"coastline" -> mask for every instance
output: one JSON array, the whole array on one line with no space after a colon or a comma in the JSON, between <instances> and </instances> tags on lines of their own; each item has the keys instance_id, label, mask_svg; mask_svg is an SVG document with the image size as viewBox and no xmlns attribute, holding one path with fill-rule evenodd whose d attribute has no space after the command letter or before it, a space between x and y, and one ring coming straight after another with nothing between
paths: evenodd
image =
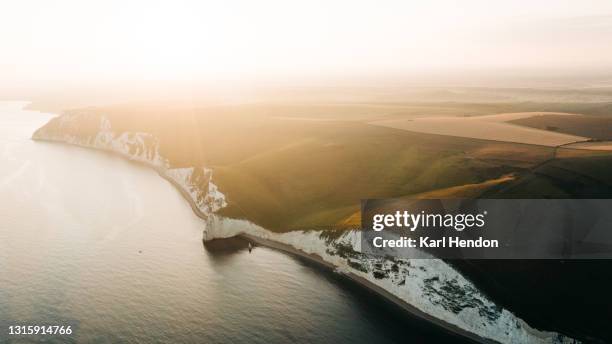
<instances>
[{"instance_id":1,"label":"coastline","mask_svg":"<svg viewBox=\"0 0 612 344\"><path fill-rule=\"evenodd\" d=\"M318 231L273 232L245 220L219 216L214 213L226 205L225 197L212 182L212 170L202 167L171 167L167 159L160 155L158 141L147 132L123 132L118 134L112 131L110 122L105 117L101 117L98 131L94 136L80 136L69 131L79 122L79 115L64 115L56 117L33 133L32 140L73 145L114 155L147 168L153 168L157 174L171 183L192 208L194 214L203 220L203 241L233 237L239 237L288 254L302 257L327 269L334 270L363 288L373 292L406 311L409 316L413 316L461 338L480 343L580 343L574 339L556 332L544 331L534 328L508 310L498 306L475 288L471 282L439 259L399 263L390 260L374 261L365 257L345 256L345 245L350 245L356 254L360 254L358 232L347 231L341 238L331 240ZM463 301L469 305L458 312L447 306L459 301L445 291L444 287L453 289L459 287L466 297ZM408 275L417 277L407 279ZM209 185L204 189L201 184ZM400 263L400 272L396 269Z\"/></svg>"},{"instance_id":2,"label":"coastline","mask_svg":"<svg viewBox=\"0 0 612 344\"><path fill-rule=\"evenodd\" d=\"M407 303L386 290L355 274L348 272L341 275L362 287L374 292L388 301L399 307L411 315L440 327L444 330L477 343L497 343L499 342L487 339L436 318L426 313ZM236 236L252 242L258 245L303 258L329 269L336 270L336 266L324 260L316 254L310 254L302 251L290 245L245 233L241 233ZM158 174L174 186L188 203L196 215L205 221L208 217L202 213L188 193L178 182L166 174L163 168L152 166ZM135 161L135 162L150 166L146 163ZM224 240L222 239L210 239L213 240Z\"/></svg>"},{"instance_id":3,"label":"coastline","mask_svg":"<svg viewBox=\"0 0 612 344\"><path fill-rule=\"evenodd\" d=\"M477 343L497 343L499 342L487 339L436 318L426 313L407 303L398 297L365 279L350 272L340 274L358 285L373 292L399 307L411 315L431 323L441 328L446 331L466 339L472 340ZM258 245L279 251L288 254L301 257L328 269L335 270L337 267L333 264L326 261L314 254L309 254L297 249L290 245L244 233L241 233L235 236L248 240ZM152 168L161 177L172 185L188 203L195 215L204 220L209 217L199 209L189 193L177 181L167 174L163 167L154 165L146 161L142 161L128 158L127 160L147 168ZM90 149L93 147L79 144L71 143L60 140L39 137L32 140L51 143L57 143ZM117 152L111 149L99 148L97 147L92 150L111 154L116 156ZM223 240L221 239L210 239L213 240Z\"/></svg>"},{"instance_id":4,"label":"coastline","mask_svg":"<svg viewBox=\"0 0 612 344\"><path fill-rule=\"evenodd\" d=\"M411 315L419 319L424 320L439 327L448 332L453 334L473 341L477 343L497 343L499 342L484 338L453 325L440 320L414 307L382 288L361 277L349 272L347 273L341 273L341 275L362 287L366 288L399 307ZM238 236L254 243L260 246L265 247L303 258L329 269L334 270L337 268L332 264L325 261L316 255L303 252L289 245L243 233Z\"/></svg>"},{"instance_id":5,"label":"coastline","mask_svg":"<svg viewBox=\"0 0 612 344\"><path fill-rule=\"evenodd\" d=\"M436 318L428 314L405 302L398 297L365 279L350 272L341 274L355 283L377 294L412 315L420 319L425 320L451 333L478 343L497 343L499 342L487 339ZM324 260L316 254L310 254L297 249L290 245L244 233L236 235L258 245L300 257L332 270L336 270L336 266ZM154 167L157 173L163 178L172 184L188 203L196 215L204 220L208 217L201 212L191 197L177 181L165 174L164 170L158 167ZM224 240L222 239L211 239L214 240Z\"/></svg>"}]
</instances>

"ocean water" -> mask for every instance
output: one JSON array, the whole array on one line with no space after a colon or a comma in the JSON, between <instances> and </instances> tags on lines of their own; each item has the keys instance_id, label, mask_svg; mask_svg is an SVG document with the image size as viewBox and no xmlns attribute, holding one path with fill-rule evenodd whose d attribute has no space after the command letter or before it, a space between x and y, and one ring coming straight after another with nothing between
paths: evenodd
<instances>
[{"instance_id":1,"label":"ocean water","mask_svg":"<svg viewBox=\"0 0 612 344\"><path fill-rule=\"evenodd\" d=\"M66 145L31 141L30 135L49 119L51 115L22 110L23 103L0 102L0 263L0 342L166 343L408 343L455 342L459 340L424 322L410 317L396 307L333 272L301 259L259 246L249 253L245 242L236 239L204 245L202 241L202 222L192 212L188 204L172 186L153 171L110 154ZM9 325L70 325L73 332L70 336L17 336L8 334Z\"/></svg>"}]
</instances>

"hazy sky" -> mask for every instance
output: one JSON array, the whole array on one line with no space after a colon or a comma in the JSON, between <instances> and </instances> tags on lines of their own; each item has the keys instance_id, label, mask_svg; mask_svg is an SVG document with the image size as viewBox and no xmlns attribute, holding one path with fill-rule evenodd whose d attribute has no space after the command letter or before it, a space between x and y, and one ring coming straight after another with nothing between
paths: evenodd
<instances>
[{"instance_id":1,"label":"hazy sky","mask_svg":"<svg viewBox=\"0 0 612 344\"><path fill-rule=\"evenodd\" d=\"M408 74L414 72L438 72L451 69L594 69L612 66L612 0L462 0L394 1L278 0L179 0L165 1L143 0L39 0L4 0L0 15L0 73L4 82L29 83L59 81L137 79L229 79L275 76Z\"/></svg>"}]
</instances>

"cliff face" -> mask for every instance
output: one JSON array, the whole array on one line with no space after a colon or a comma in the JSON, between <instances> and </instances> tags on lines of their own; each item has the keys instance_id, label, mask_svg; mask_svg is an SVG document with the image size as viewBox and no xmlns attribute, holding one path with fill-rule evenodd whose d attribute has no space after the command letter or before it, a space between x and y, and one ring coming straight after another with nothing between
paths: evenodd
<instances>
[{"instance_id":1,"label":"cliff face","mask_svg":"<svg viewBox=\"0 0 612 344\"><path fill-rule=\"evenodd\" d=\"M504 343L572 343L576 341L559 334L535 330L507 310L498 306L484 295L469 281L444 261L437 259L412 260L372 257L360 253L359 231L347 231L336 233L325 231L296 231L284 233L271 232L244 219L233 219L220 216L215 212L227 205L226 197L213 182L213 171L202 166L173 168L159 152L159 141L150 134L141 132L115 132L109 120L105 116L82 114L58 116L34 133L33 139L38 140L56 141L115 152L129 159L148 164L154 168L165 178L177 186L190 203L198 215L204 219L204 240L210 240L244 234L290 246L294 249L304 253L318 256L321 260L334 266L338 272L357 276L382 289L425 314L483 338Z\"/></svg>"},{"instance_id":2,"label":"cliff face","mask_svg":"<svg viewBox=\"0 0 612 344\"><path fill-rule=\"evenodd\" d=\"M167 169L164 174L169 178L174 181L176 185L186 193L188 197L197 208L202 215L209 216L227 205L224 195L219 191L217 186L212 181L212 170L204 167L191 167L189 168L183 168Z\"/></svg>"},{"instance_id":3,"label":"cliff face","mask_svg":"<svg viewBox=\"0 0 612 344\"><path fill-rule=\"evenodd\" d=\"M68 114L53 118L44 126L38 129L31 137L35 140L42 140L62 142L80 146L105 150L117 153L129 159L149 164L159 168L169 168L168 162L159 153L159 143L151 134L139 132L130 132L116 133L112 131L110 121L102 116L83 114Z\"/></svg>"}]
</instances>

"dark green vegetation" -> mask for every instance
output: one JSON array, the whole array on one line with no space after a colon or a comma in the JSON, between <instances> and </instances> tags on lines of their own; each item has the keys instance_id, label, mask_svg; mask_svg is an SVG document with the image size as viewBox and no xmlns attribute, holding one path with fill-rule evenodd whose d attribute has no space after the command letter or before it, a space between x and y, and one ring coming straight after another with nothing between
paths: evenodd
<instances>
[{"instance_id":1,"label":"dark green vegetation","mask_svg":"<svg viewBox=\"0 0 612 344\"><path fill-rule=\"evenodd\" d=\"M497 185L484 192L480 197L499 198L610 198L612 194L612 176L611 172L612 166L612 156L597 156L555 159L526 172L519 178L503 185Z\"/></svg>"},{"instance_id":2,"label":"dark green vegetation","mask_svg":"<svg viewBox=\"0 0 612 344\"><path fill-rule=\"evenodd\" d=\"M544 130L550 130L601 140L612 140L612 117L602 116L585 116L577 115L573 116L553 115L544 115L521 119L512 121L512 123Z\"/></svg>"},{"instance_id":3,"label":"dark green vegetation","mask_svg":"<svg viewBox=\"0 0 612 344\"><path fill-rule=\"evenodd\" d=\"M458 260L449 262L477 285L479 289L537 329L553 329L579 339L586 343L612 343L612 333L608 320L612 318L612 301L609 295L612 278L612 261L608 260Z\"/></svg>"}]
</instances>

